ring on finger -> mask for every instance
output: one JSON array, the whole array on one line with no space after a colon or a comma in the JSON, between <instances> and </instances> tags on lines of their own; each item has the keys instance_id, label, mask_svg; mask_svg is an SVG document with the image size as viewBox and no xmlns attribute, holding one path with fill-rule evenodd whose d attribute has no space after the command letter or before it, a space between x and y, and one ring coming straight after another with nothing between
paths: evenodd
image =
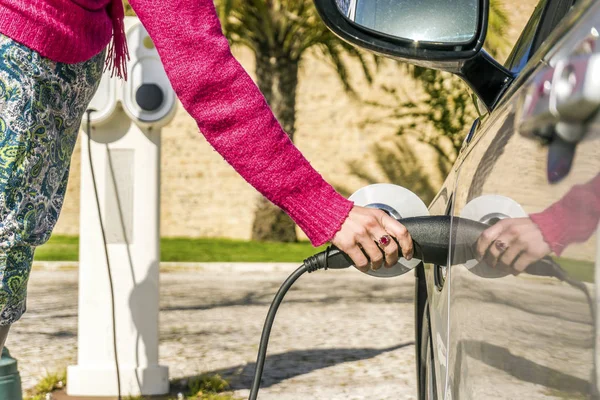
<instances>
[{"instance_id":1,"label":"ring on finger","mask_svg":"<svg viewBox=\"0 0 600 400\"><path fill-rule=\"evenodd\" d=\"M493 242L495 247L499 252L504 253L507 249L508 251L508 246L504 241L500 240L497 240Z\"/></svg>"},{"instance_id":2,"label":"ring on finger","mask_svg":"<svg viewBox=\"0 0 600 400\"><path fill-rule=\"evenodd\" d=\"M379 238L378 243L382 248L387 247L392 241L392 239L390 235L386 234Z\"/></svg>"}]
</instances>

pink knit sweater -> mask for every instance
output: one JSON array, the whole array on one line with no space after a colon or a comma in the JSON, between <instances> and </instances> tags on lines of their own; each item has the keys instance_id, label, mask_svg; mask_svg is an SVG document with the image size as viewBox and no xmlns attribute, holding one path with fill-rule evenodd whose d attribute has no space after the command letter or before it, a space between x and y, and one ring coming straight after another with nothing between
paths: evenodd
<instances>
[{"instance_id":1,"label":"pink knit sweater","mask_svg":"<svg viewBox=\"0 0 600 400\"><path fill-rule=\"evenodd\" d=\"M288 213L307 235L315 246L330 240L340 228L352 207L352 203L336 192L312 167L293 144L280 126L257 87L231 53L227 40L222 34L219 20L212 0L129 0L132 6L153 39L173 87L184 107L196 121L201 131L214 148L253 186L271 201ZM114 15L109 16L110 0L1 0L0 5L0 32L55 61L69 63L83 62L99 52L109 43L113 29Z\"/></svg>"},{"instance_id":2,"label":"pink knit sweater","mask_svg":"<svg viewBox=\"0 0 600 400\"><path fill-rule=\"evenodd\" d=\"M593 179L584 184L573 186L565 196L540 213L531 214L530 218L537 224L545 240L555 254L560 256L563 250L572 243L581 243L589 239L598 229L600 218L600 174L597 174Z\"/></svg>"}]
</instances>

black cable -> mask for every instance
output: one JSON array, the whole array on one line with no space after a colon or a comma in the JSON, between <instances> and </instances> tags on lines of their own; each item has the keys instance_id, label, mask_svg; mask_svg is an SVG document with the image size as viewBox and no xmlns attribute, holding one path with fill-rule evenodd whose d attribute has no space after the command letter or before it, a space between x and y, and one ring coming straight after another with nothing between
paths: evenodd
<instances>
[{"instance_id":1,"label":"black cable","mask_svg":"<svg viewBox=\"0 0 600 400\"><path fill-rule=\"evenodd\" d=\"M255 373L249 397L249 400L256 400L260 387L270 334L274 322L275 316L282 301L289 289L297 280L301 276L306 272L310 273L320 269L342 269L347 268L353 265L352 260L344 253L335 247L331 246L324 251L307 258L302 265L291 274L282 285L276 294L272 302L266 318L261 336L257 358Z\"/></svg>"},{"instance_id":2,"label":"black cable","mask_svg":"<svg viewBox=\"0 0 600 400\"><path fill-rule=\"evenodd\" d=\"M271 329L278 309L286 293L299 277L308 272L308 268L303 264L291 274L279 289L271 305L265 321L261 337L258 353L254 378L249 396L249 400L256 400L260 386L263 370Z\"/></svg>"},{"instance_id":3,"label":"black cable","mask_svg":"<svg viewBox=\"0 0 600 400\"><path fill-rule=\"evenodd\" d=\"M116 323L116 311L115 304L114 289L111 269L110 265L108 249L105 231L101 211L101 207L99 199L94 169L92 160L91 141L91 136L92 132L91 127L91 113L97 111L93 109L86 110L87 118L87 138L89 163L92 179L98 214L103 240L107 270L109 280L112 315L112 320L113 346L117 379L118 400L122 400L121 391L120 371L118 359Z\"/></svg>"},{"instance_id":4,"label":"black cable","mask_svg":"<svg viewBox=\"0 0 600 400\"><path fill-rule=\"evenodd\" d=\"M353 261L344 253L334 246L330 246L324 251L307 258L302 265L291 274L282 285L276 294L272 302L266 318L261 336L257 358L255 372L248 400L256 400L258 395L264 367L269 339L275 316L284 297L294 283L306 272L313 272L320 269L344 269L353 265ZM427 256L428 262L445 263L444 251L440 251L441 243L446 242L449 235L449 224L444 224L445 217L437 218L433 217L421 218L414 218L402 219L402 223L409 226L414 243L416 257L423 260ZM535 275L554 277L582 291L586 297L592 313L593 320L595 320L595 309L593 300L585 284L569 277L567 273L553 260L547 257L530 266L525 272ZM458 236L458 242L473 243L471 236L478 237L483 230L482 224L469 222L469 229L463 229L463 234ZM462 251L465 258L462 262L472 258L466 251Z\"/></svg>"},{"instance_id":5,"label":"black cable","mask_svg":"<svg viewBox=\"0 0 600 400\"><path fill-rule=\"evenodd\" d=\"M566 283L572 287L581 291L584 295L590 309L592 321L592 325L595 326L596 324L596 309L595 302L590 293L585 283L584 282L570 277L566 271L562 268L558 262L549 257L546 257L540 261L547 265L548 270L552 271L547 276L552 276Z\"/></svg>"}]
</instances>

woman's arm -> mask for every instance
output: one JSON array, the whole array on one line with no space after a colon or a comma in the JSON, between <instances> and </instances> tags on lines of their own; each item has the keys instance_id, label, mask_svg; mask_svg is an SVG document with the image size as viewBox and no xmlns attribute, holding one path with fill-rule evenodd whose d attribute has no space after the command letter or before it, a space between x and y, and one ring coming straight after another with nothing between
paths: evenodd
<instances>
[{"instance_id":1,"label":"woman's arm","mask_svg":"<svg viewBox=\"0 0 600 400\"><path fill-rule=\"evenodd\" d=\"M279 124L256 85L232 55L228 42L222 33L220 23L212 0L129 0L132 6L153 40L174 90L187 111L196 121L201 131L210 143L241 176L272 202L283 209L305 232L316 247L330 240L340 228L354 205L339 194L316 172L293 144Z\"/></svg>"},{"instance_id":2,"label":"woman's arm","mask_svg":"<svg viewBox=\"0 0 600 400\"><path fill-rule=\"evenodd\" d=\"M172 85L184 107L196 121L201 131L214 148L253 186L272 202L284 210L305 232L315 246L331 241L352 258L357 268L364 270L370 267L374 269L393 266L398 260L398 245L394 242L379 247L375 242L388 233L396 237L406 258L411 259L413 252L412 239L406 229L383 211L357 207L340 195L316 172L293 144L281 127L255 84L231 54L228 42L222 33L220 23L212 0L129 0L132 6L153 39Z\"/></svg>"},{"instance_id":3,"label":"woman's arm","mask_svg":"<svg viewBox=\"0 0 600 400\"><path fill-rule=\"evenodd\" d=\"M530 214L529 218L509 218L500 221L482 233L477 243L478 259L485 259L492 267L499 263L512 267L519 272L524 271L530 264L541 259L553 251L558 257L569 244L583 242L588 239L596 232L600 218L600 173L596 177L586 183L572 187L566 195L546 209L539 213Z\"/></svg>"},{"instance_id":4,"label":"woman's arm","mask_svg":"<svg viewBox=\"0 0 600 400\"><path fill-rule=\"evenodd\" d=\"M546 241L555 254L560 255L565 248L572 243L585 242L597 229L600 218L600 173L591 180L584 184L574 186L565 196L542 212L530 215L531 219L538 225Z\"/></svg>"}]
</instances>

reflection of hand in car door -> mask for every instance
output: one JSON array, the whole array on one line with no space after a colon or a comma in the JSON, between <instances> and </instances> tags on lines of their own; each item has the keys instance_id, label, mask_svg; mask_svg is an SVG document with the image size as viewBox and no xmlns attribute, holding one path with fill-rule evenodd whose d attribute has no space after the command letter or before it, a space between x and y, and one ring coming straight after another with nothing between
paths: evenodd
<instances>
[{"instance_id":1,"label":"reflection of hand in car door","mask_svg":"<svg viewBox=\"0 0 600 400\"><path fill-rule=\"evenodd\" d=\"M539 260L551 252L550 248L546 241L538 225L529 218L514 218L502 220L498 222L483 232L477 243L477 254L479 260L484 260L489 266L494 267L499 263L503 265L511 267L516 271L521 272L534 262Z\"/></svg>"},{"instance_id":2,"label":"reflection of hand in car door","mask_svg":"<svg viewBox=\"0 0 600 400\"><path fill-rule=\"evenodd\" d=\"M499 263L513 268L517 272L523 272L528 266L553 252L558 256L569 244L583 242L589 238L596 231L600 218L600 173L590 181L582 185L576 185L562 198L540 213L531 214L529 218L518 218L501 220L483 232L477 243L477 255L479 259L483 259L491 266L495 266Z\"/></svg>"}]
</instances>

